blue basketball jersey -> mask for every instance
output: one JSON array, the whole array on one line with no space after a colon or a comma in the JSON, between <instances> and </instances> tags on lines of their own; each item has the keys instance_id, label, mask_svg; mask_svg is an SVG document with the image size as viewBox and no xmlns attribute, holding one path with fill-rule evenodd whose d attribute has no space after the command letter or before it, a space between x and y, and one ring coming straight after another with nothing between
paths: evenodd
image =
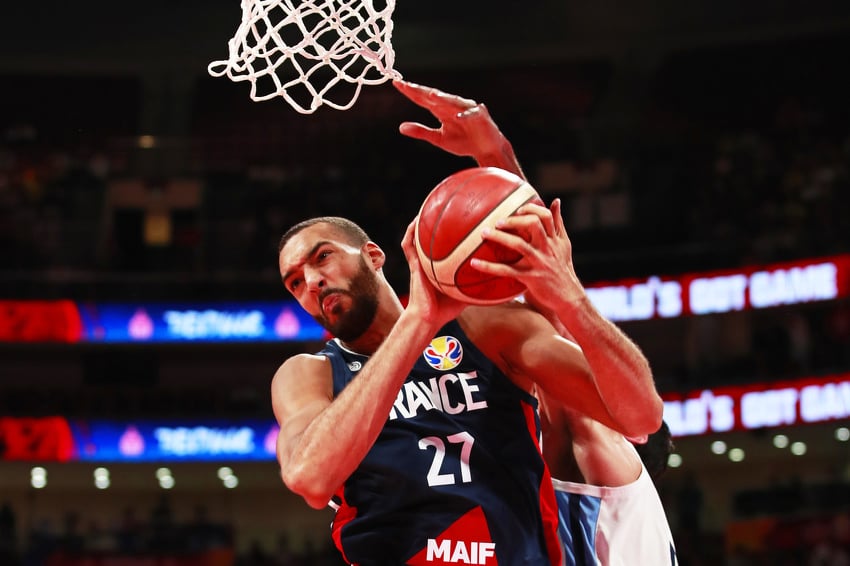
<instances>
[{"instance_id":1,"label":"blue basketball jersey","mask_svg":"<svg viewBox=\"0 0 850 566\"><path fill-rule=\"evenodd\" d=\"M560 533L564 551L561 566L678 566L676 551L664 508L657 491L646 469L642 468L639 478L630 484L617 487L605 487L553 479L557 503L559 508Z\"/></svg>"},{"instance_id":2,"label":"blue basketball jersey","mask_svg":"<svg viewBox=\"0 0 850 566\"><path fill-rule=\"evenodd\" d=\"M333 539L347 562L363 566L473 564L494 566L553 565L560 561L557 533L557 514L551 480L540 451L537 399L512 383L465 335L455 320L439 331L418 360L398 394L385 425L371 450L331 501L337 510L332 527ZM368 361L368 357L347 350L332 339L321 352L332 364L335 397Z\"/></svg>"}]
</instances>

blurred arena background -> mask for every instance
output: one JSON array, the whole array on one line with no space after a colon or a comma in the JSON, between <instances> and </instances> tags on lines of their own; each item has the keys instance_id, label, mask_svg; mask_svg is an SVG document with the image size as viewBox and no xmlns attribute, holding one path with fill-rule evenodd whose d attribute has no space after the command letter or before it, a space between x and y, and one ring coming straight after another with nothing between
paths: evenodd
<instances>
[{"instance_id":1,"label":"blurred arena background","mask_svg":"<svg viewBox=\"0 0 850 566\"><path fill-rule=\"evenodd\" d=\"M365 87L353 109L300 115L281 101L251 102L247 85L209 77L206 64L223 56L241 15L238 1L157 0L131 4L95 1L6 4L0 14L0 565L71 566L86 564L259 565L340 564L329 545L329 513L310 509L284 487L261 438L273 421L268 392L270 377L287 355L314 349L321 339L292 311L277 272L276 247L283 228L309 215L338 213L360 221L383 247L396 246L427 191L447 175L471 163L398 135L399 121L428 118L389 86ZM850 49L850 3L838 1L573 2L566 0L400 0L393 18L397 68L407 79L483 101L513 144L532 183L548 199L562 197L579 273L625 330L648 353L678 447L660 487L683 565L838 564L850 550L850 186L850 88L846 79ZM227 325L247 311L280 314L271 340L265 333L199 334L198 311ZM160 335L158 315L182 320L182 336ZM406 264L390 263L386 274L401 292L407 284ZM167 435L179 449L147 453L140 446ZM239 444L240 434L254 434L254 445ZM121 450L97 457L111 441Z\"/></svg>"}]
</instances>

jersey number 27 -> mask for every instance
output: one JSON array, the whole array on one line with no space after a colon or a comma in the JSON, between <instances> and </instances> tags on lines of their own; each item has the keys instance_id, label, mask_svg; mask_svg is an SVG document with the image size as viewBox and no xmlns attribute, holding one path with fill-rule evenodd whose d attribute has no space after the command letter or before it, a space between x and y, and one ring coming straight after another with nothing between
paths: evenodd
<instances>
[{"instance_id":1,"label":"jersey number 27","mask_svg":"<svg viewBox=\"0 0 850 566\"><path fill-rule=\"evenodd\" d=\"M454 485L458 483L456 473L450 472L442 472L443 463L446 456L446 444L460 444L460 456L458 460L459 464L460 480L463 484L471 482L471 476L469 461L474 439L468 432L462 432L448 436L444 439L436 436L427 437L420 439L418 445L421 450L425 450L431 447L436 451L427 476L428 486Z\"/></svg>"}]
</instances>

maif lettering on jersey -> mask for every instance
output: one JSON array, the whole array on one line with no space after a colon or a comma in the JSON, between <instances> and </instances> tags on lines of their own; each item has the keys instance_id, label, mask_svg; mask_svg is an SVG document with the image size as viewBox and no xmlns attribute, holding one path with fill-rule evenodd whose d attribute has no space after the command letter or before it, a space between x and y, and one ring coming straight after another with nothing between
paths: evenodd
<instances>
[{"instance_id":1,"label":"maif lettering on jersey","mask_svg":"<svg viewBox=\"0 0 850 566\"><path fill-rule=\"evenodd\" d=\"M482 565L486 565L488 558L494 557L495 543L489 542L477 542L455 541L444 539L440 541L429 539L427 549L427 561L431 562Z\"/></svg>"},{"instance_id":2,"label":"maif lettering on jersey","mask_svg":"<svg viewBox=\"0 0 850 566\"><path fill-rule=\"evenodd\" d=\"M389 419L394 420L399 417L406 418L411 418L425 411L435 410L451 414L479 410L487 408L487 401L483 399L478 386L470 381L477 379L477 372L473 371L468 373L446 374L426 380L405 382L401 388L390 412Z\"/></svg>"},{"instance_id":3,"label":"maif lettering on jersey","mask_svg":"<svg viewBox=\"0 0 850 566\"><path fill-rule=\"evenodd\" d=\"M496 556L496 545L493 541L486 518L481 507L477 506L460 517L443 532L434 538L429 538L425 547L407 561L408 566L433 566L453 564L467 564L491 566L499 566Z\"/></svg>"}]
</instances>

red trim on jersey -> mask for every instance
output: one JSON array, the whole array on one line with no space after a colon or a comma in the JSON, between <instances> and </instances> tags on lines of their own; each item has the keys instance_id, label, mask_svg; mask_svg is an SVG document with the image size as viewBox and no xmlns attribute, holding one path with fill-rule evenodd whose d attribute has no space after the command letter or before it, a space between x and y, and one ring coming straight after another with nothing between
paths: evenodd
<instances>
[{"instance_id":1,"label":"red trim on jersey","mask_svg":"<svg viewBox=\"0 0 850 566\"><path fill-rule=\"evenodd\" d=\"M539 501L546 547L552 566L559 566L562 562L562 547L558 533L558 508L549 468L544 462L544 466L539 493ZM525 402L523 408L529 433L542 457L542 451L540 443L535 409Z\"/></svg>"},{"instance_id":2,"label":"red trim on jersey","mask_svg":"<svg viewBox=\"0 0 850 566\"><path fill-rule=\"evenodd\" d=\"M434 539L431 559L428 558L429 550L428 545L407 561L405 566L449 565L460 562L490 566L499 566L495 554L495 549L484 512L481 507L477 506L462 516Z\"/></svg>"},{"instance_id":3,"label":"red trim on jersey","mask_svg":"<svg viewBox=\"0 0 850 566\"><path fill-rule=\"evenodd\" d=\"M341 538L342 536L341 529L357 515L357 509L348 505L344 497L344 486L341 486L335 495L340 500L340 504L335 514L332 526L332 538L336 546L346 563L351 564L351 562L346 556L343 548ZM552 485L550 480L550 487Z\"/></svg>"}]
</instances>

